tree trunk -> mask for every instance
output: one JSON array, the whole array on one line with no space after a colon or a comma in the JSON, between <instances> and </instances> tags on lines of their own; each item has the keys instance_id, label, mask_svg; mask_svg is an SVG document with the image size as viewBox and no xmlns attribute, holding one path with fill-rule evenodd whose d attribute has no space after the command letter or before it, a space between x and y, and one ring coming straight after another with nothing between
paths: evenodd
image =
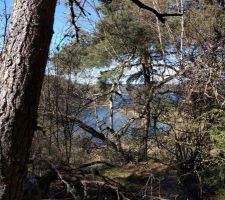
<instances>
[{"instance_id":1,"label":"tree trunk","mask_svg":"<svg viewBox=\"0 0 225 200\"><path fill-rule=\"evenodd\" d=\"M36 128L37 113L41 88L43 80L48 54L51 39L53 32L53 28L54 16L56 4L56 0L14 0L13 12L12 12L8 36L2 58L3 62L0 69L0 125L1 147L1 157L2 167L3 183L5 187L3 195L0 199L9 200L20 200L22 197L23 184L27 169L26 165L28 160L33 135Z\"/></svg>"},{"instance_id":2,"label":"tree trunk","mask_svg":"<svg viewBox=\"0 0 225 200\"><path fill-rule=\"evenodd\" d=\"M142 63L144 79L145 91L146 89L147 97L145 115L144 130L144 134L142 144L143 147L142 152L142 156L141 160L145 160L145 162L148 158L148 143L149 133L149 129L151 122L150 104L152 102L148 99L150 99L152 94L150 91L151 91L151 76L149 60L149 54L148 50L145 50L143 53L143 59Z\"/></svg>"}]
</instances>

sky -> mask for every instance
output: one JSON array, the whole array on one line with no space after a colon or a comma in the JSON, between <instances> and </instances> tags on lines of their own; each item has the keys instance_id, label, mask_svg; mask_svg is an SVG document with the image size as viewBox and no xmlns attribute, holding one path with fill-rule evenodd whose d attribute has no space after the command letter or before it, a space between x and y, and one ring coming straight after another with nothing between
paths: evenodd
<instances>
[{"instance_id":1,"label":"sky","mask_svg":"<svg viewBox=\"0 0 225 200\"><path fill-rule=\"evenodd\" d=\"M65 0L58 0L55 15L54 30L54 34L52 39L51 50L53 50L61 41L63 37L64 39L64 34L67 33L68 27L70 26L69 19L69 10L65 5ZM85 6L85 10L90 14L87 14L87 17L79 19L78 24L82 29L89 32L93 31L94 25L98 20L98 18L90 4L86 3ZM9 14L11 10L13 0L6 0L7 8L7 14ZM3 0L0 0L0 15L2 12L4 7ZM0 20L0 34L2 35L3 28L4 24ZM92 0L87 2L95 2L96 4L96 0Z\"/></svg>"},{"instance_id":2,"label":"sky","mask_svg":"<svg viewBox=\"0 0 225 200\"><path fill-rule=\"evenodd\" d=\"M69 8L65 6L65 0L58 0L58 4L57 4L55 16L54 31L55 33L52 40L52 47L55 48L55 44L58 44L61 40L62 39L64 34L68 32L68 27L71 27L70 19ZM88 32L93 32L95 28L95 24L99 21L99 19L97 15L92 6L95 4L97 5L97 0L91 0L87 1L85 0L81 0L81 2L85 1L84 9L85 9L86 16L82 17L82 15L78 20L77 24L81 29L82 30ZM75 9L75 14L80 12L80 10ZM73 26L71 30L74 30Z\"/></svg>"}]
</instances>

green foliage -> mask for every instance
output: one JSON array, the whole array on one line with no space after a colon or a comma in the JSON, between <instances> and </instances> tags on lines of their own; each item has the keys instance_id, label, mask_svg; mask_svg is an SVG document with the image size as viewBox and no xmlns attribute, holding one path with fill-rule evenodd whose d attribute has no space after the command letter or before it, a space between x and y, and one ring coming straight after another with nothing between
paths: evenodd
<instances>
[{"instance_id":1,"label":"green foliage","mask_svg":"<svg viewBox=\"0 0 225 200\"><path fill-rule=\"evenodd\" d=\"M102 39L109 41L116 53L115 57L124 52L129 53L137 49L139 50L144 49L156 40L157 35L154 34L154 27L150 24L144 21L140 23L140 19L138 19L138 13L133 6L129 8L131 9L122 8L118 10L108 9L103 20L99 23L97 27L98 31L96 34ZM117 7L117 2L113 2L110 6L116 5ZM123 4L126 8L126 3L130 3L125 1L124 0Z\"/></svg>"},{"instance_id":2,"label":"green foliage","mask_svg":"<svg viewBox=\"0 0 225 200\"><path fill-rule=\"evenodd\" d=\"M221 190L217 191L215 198L215 200L225 200L225 189L219 189Z\"/></svg>"},{"instance_id":3,"label":"green foliage","mask_svg":"<svg viewBox=\"0 0 225 200\"><path fill-rule=\"evenodd\" d=\"M52 57L51 60L57 68L59 74L63 75L68 74L70 74L76 72L82 65L84 61L84 58L87 54L87 44L83 43L72 43L67 45L63 48L63 49Z\"/></svg>"},{"instance_id":4,"label":"green foliage","mask_svg":"<svg viewBox=\"0 0 225 200\"><path fill-rule=\"evenodd\" d=\"M218 33L222 36L224 33L225 20L225 16L224 11L219 7L210 5L206 5L205 4L204 9L199 10L193 9L188 10L185 17L186 21L187 28L186 31L187 36L193 40L200 42L211 42L216 40L216 37L218 37Z\"/></svg>"},{"instance_id":5,"label":"green foliage","mask_svg":"<svg viewBox=\"0 0 225 200\"><path fill-rule=\"evenodd\" d=\"M83 60L82 65L84 67L89 67L89 68L93 67L97 67L108 66L111 64L113 57L111 53L112 50L111 50L109 41L105 40L92 45L87 48L87 53Z\"/></svg>"},{"instance_id":6,"label":"green foliage","mask_svg":"<svg viewBox=\"0 0 225 200\"><path fill-rule=\"evenodd\" d=\"M221 161L219 160L221 159L217 159L210 163L204 170L202 176L203 176L205 180L204 180L208 187L212 190L217 191L223 189L225 189L224 187L225 185L225 162Z\"/></svg>"},{"instance_id":7,"label":"green foliage","mask_svg":"<svg viewBox=\"0 0 225 200\"><path fill-rule=\"evenodd\" d=\"M205 181L208 186L212 189L216 191L223 189L224 189L225 181L225 128L225 118L224 109L220 108L222 109L214 109L211 111L209 116L212 123L211 122L211 127L209 133L210 133L211 141L211 147L210 156L209 158L205 160L206 164L205 169L203 172L203 176L205 177Z\"/></svg>"},{"instance_id":8,"label":"green foliage","mask_svg":"<svg viewBox=\"0 0 225 200\"><path fill-rule=\"evenodd\" d=\"M215 151L225 151L225 116L224 109L222 108L220 109L213 109L210 113L210 119L212 123L211 122L210 135L211 139L213 143L212 144L212 148L215 149L217 150Z\"/></svg>"},{"instance_id":9,"label":"green foliage","mask_svg":"<svg viewBox=\"0 0 225 200\"><path fill-rule=\"evenodd\" d=\"M101 72L100 77L99 77L97 82L97 86L101 91L105 91L109 88L107 87L113 83L109 80L111 80L115 77L116 73L115 69L111 69L113 70L109 70Z\"/></svg>"}]
</instances>

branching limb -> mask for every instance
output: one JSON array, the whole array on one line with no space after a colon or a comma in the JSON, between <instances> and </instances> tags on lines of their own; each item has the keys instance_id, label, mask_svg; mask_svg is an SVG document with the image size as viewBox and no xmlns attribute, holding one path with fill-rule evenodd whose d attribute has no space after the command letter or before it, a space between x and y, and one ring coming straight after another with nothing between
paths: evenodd
<instances>
[{"instance_id":1,"label":"branching limb","mask_svg":"<svg viewBox=\"0 0 225 200\"><path fill-rule=\"evenodd\" d=\"M68 0L68 3L70 11L71 24L74 26L75 30L76 37L78 44L79 42L79 33L80 29L77 25L75 20L76 16L74 10L74 3L77 1L72 0ZM83 7L81 11L83 12ZM80 4L79 5L80 7Z\"/></svg>"},{"instance_id":2,"label":"branching limb","mask_svg":"<svg viewBox=\"0 0 225 200\"><path fill-rule=\"evenodd\" d=\"M166 21L165 17L174 16L181 16L184 14L182 13L159 13L158 11L151 7L146 5L147 4L143 4L141 1L137 0L130 0L134 3L140 8L147 10L155 14L158 19L163 23L167 22Z\"/></svg>"}]
</instances>

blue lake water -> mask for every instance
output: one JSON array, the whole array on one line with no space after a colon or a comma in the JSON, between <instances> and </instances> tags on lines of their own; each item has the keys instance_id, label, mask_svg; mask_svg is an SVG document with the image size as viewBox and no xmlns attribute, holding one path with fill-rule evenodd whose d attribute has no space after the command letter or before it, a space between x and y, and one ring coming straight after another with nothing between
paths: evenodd
<instances>
[{"instance_id":1,"label":"blue lake water","mask_svg":"<svg viewBox=\"0 0 225 200\"><path fill-rule=\"evenodd\" d=\"M110 126L109 123L110 125L109 119L110 121L109 114L109 108L105 106L101 107L97 107L96 112L95 111L93 108L88 109L81 114L80 120L87 124L88 125L96 129L98 129L98 121L102 128L103 129ZM113 128L117 131L124 126L124 124L128 123L128 119L129 120L128 116L118 111L114 111L113 116L113 122L114 126Z\"/></svg>"},{"instance_id":2,"label":"blue lake water","mask_svg":"<svg viewBox=\"0 0 225 200\"><path fill-rule=\"evenodd\" d=\"M104 130L105 128L110 127L109 107L107 106L100 106L95 109L93 108L89 108L82 112L80 116L80 120L93 128L98 131ZM118 95L116 95L114 101L113 107L114 111L113 116L113 129L116 131L120 130L123 126L129 122L129 117L125 113L120 111L121 107L123 110L127 108L131 105L131 98L127 95L126 95L122 97ZM171 128L168 124L157 121L154 127L154 123L152 120L151 125L151 127L149 127L149 134L150 136L155 134L157 128L158 132L165 133ZM172 93L168 93L170 94L163 95L162 94L160 98L165 98L169 100L171 102L175 103L179 101L179 98L175 95ZM136 124L135 124L129 127L132 129L140 128L141 120L137 120Z\"/></svg>"}]
</instances>

